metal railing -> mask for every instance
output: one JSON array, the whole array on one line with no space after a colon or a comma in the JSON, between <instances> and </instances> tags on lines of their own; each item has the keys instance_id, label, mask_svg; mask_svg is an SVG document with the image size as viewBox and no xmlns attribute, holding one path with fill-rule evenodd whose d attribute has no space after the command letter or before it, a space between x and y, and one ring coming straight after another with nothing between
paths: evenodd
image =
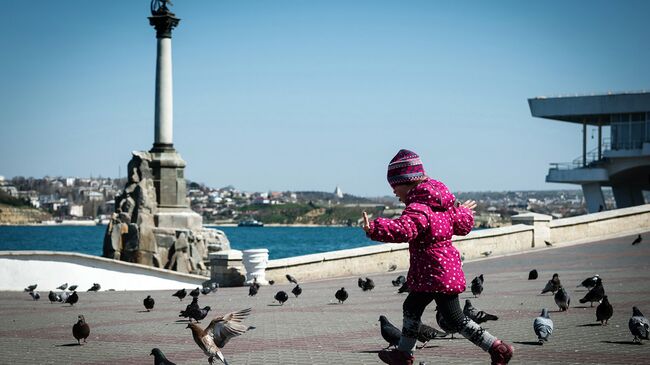
<instances>
[{"instance_id":1,"label":"metal railing","mask_svg":"<svg viewBox=\"0 0 650 365\"><path fill-rule=\"evenodd\" d=\"M586 165L584 164L583 155L580 156L574 159L570 162L554 163L550 163L551 169L554 170L567 170L580 168L587 167L596 167L606 160L602 156L598 156L598 147L597 147L586 153ZM601 147L601 153L606 150L611 148L611 140L608 138L604 138Z\"/></svg>"}]
</instances>

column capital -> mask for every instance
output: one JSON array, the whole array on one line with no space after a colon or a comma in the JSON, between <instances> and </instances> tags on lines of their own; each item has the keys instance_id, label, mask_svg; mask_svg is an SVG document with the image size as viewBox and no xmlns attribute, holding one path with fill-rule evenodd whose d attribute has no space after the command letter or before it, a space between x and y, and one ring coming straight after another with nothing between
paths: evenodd
<instances>
[{"instance_id":1,"label":"column capital","mask_svg":"<svg viewBox=\"0 0 650 365\"><path fill-rule=\"evenodd\" d=\"M156 38L171 38L172 33L172 29L179 25L180 19L176 17L174 13L171 12L167 6L168 0L152 0L151 5L151 12L152 16L148 17L150 23L156 30Z\"/></svg>"}]
</instances>

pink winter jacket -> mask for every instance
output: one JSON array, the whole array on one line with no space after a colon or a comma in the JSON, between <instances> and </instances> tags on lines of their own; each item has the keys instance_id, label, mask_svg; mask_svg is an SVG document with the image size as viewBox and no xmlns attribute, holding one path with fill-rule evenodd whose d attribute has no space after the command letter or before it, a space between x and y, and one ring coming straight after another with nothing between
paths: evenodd
<instances>
[{"instance_id":1,"label":"pink winter jacket","mask_svg":"<svg viewBox=\"0 0 650 365\"><path fill-rule=\"evenodd\" d=\"M375 241L399 243L404 242L409 242L410 266L407 278L407 283L411 291L420 292L437 292L449 294L458 294L464 292L466 284L459 253L451 241L453 235L466 235L471 231L474 221L471 210L462 206L455 207L455 197L443 183L432 179L428 179L411 189L407 195L406 207L401 216L395 219L378 218L370 222L370 228L367 233L368 237Z\"/></svg>"}]
</instances>

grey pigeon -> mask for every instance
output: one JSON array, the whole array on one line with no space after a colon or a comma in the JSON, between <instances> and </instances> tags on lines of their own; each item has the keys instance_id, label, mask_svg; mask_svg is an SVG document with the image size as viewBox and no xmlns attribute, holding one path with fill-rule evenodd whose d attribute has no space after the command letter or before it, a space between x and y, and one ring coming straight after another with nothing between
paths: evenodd
<instances>
[{"instance_id":1,"label":"grey pigeon","mask_svg":"<svg viewBox=\"0 0 650 365\"><path fill-rule=\"evenodd\" d=\"M600 282L602 281L602 280L597 273L596 275L595 275L584 280L576 287L584 287L590 289L594 287Z\"/></svg>"},{"instance_id":2,"label":"grey pigeon","mask_svg":"<svg viewBox=\"0 0 650 365\"><path fill-rule=\"evenodd\" d=\"M393 286L396 287L400 286L406 282L406 277L403 275L399 275L396 279L391 281Z\"/></svg>"},{"instance_id":3,"label":"grey pigeon","mask_svg":"<svg viewBox=\"0 0 650 365\"><path fill-rule=\"evenodd\" d=\"M381 334L384 340L388 342L388 346L384 349L390 348L388 347L393 346L396 348L399 343L401 335L401 331L390 322L384 315L380 315L379 320L380 324L380 328Z\"/></svg>"},{"instance_id":4,"label":"grey pigeon","mask_svg":"<svg viewBox=\"0 0 650 365\"><path fill-rule=\"evenodd\" d=\"M593 302L600 302L603 298L605 294L604 288L601 281L599 283L586 294L584 298L580 299L579 302L582 303L590 302L591 306L592 308L593 306Z\"/></svg>"},{"instance_id":5,"label":"grey pigeon","mask_svg":"<svg viewBox=\"0 0 650 365\"><path fill-rule=\"evenodd\" d=\"M423 343L421 349L425 347L427 343L431 340L439 337L442 338L446 337L448 334L445 332L436 329L421 322L419 329L418 328L417 340Z\"/></svg>"},{"instance_id":6,"label":"grey pigeon","mask_svg":"<svg viewBox=\"0 0 650 365\"><path fill-rule=\"evenodd\" d=\"M481 274L473 279L471 283L471 290L472 294L476 297L482 293L484 280L483 274Z\"/></svg>"},{"instance_id":7,"label":"grey pigeon","mask_svg":"<svg viewBox=\"0 0 650 365\"><path fill-rule=\"evenodd\" d=\"M157 348L153 348L150 355L154 355L154 365L176 365L176 364L168 360L161 350Z\"/></svg>"},{"instance_id":8,"label":"grey pigeon","mask_svg":"<svg viewBox=\"0 0 650 365\"><path fill-rule=\"evenodd\" d=\"M55 302L59 302L60 301L60 297L55 293L52 291L50 291L48 295L48 298L51 303Z\"/></svg>"},{"instance_id":9,"label":"grey pigeon","mask_svg":"<svg viewBox=\"0 0 650 365\"><path fill-rule=\"evenodd\" d=\"M292 292L295 296L297 298L302 292L302 288L298 285L296 285L292 290Z\"/></svg>"},{"instance_id":10,"label":"grey pigeon","mask_svg":"<svg viewBox=\"0 0 650 365\"><path fill-rule=\"evenodd\" d=\"M188 294L192 297L198 297L200 294L200 289L201 288L197 287Z\"/></svg>"},{"instance_id":11,"label":"grey pigeon","mask_svg":"<svg viewBox=\"0 0 650 365\"><path fill-rule=\"evenodd\" d=\"M61 302L66 302L70 294L64 291L63 291L59 293L58 294L58 301Z\"/></svg>"},{"instance_id":12,"label":"grey pigeon","mask_svg":"<svg viewBox=\"0 0 650 365\"><path fill-rule=\"evenodd\" d=\"M647 318L643 316L643 315L635 305L633 308L633 314L628 323L630 331L634 337L633 341L640 343L642 339L649 340L650 327L650 323Z\"/></svg>"},{"instance_id":13,"label":"grey pigeon","mask_svg":"<svg viewBox=\"0 0 650 365\"><path fill-rule=\"evenodd\" d=\"M538 273L536 269L534 269L529 272L528 280L536 280L538 277Z\"/></svg>"},{"instance_id":14,"label":"grey pigeon","mask_svg":"<svg viewBox=\"0 0 650 365\"><path fill-rule=\"evenodd\" d=\"M603 296L602 302L598 305L596 309L596 313L597 321L600 321L602 325L608 325L608 320L612 317L613 313L613 306L609 303L607 294Z\"/></svg>"},{"instance_id":15,"label":"grey pigeon","mask_svg":"<svg viewBox=\"0 0 650 365\"><path fill-rule=\"evenodd\" d=\"M274 299L277 301L282 305L287 301L289 297L287 293L283 291L279 291L275 294Z\"/></svg>"},{"instance_id":16,"label":"grey pigeon","mask_svg":"<svg viewBox=\"0 0 650 365\"><path fill-rule=\"evenodd\" d=\"M62 290L66 290L67 286L68 288L68 283L65 283L63 284L58 287L57 288L57 289Z\"/></svg>"},{"instance_id":17,"label":"grey pigeon","mask_svg":"<svg viewBox=\"0 0 650 365\"><path fill-rule=\"evenodd\" d=\"M539 343L543 345L543 342L547 342L549 338L553 331L553 322L549 316L548 311L545 307L541 313L541 315L534 320L533 325L534 331L538 338Z\"/></svg>"},{"instance_id":18,"label":"grey pigeon","mask_svg":"<svg viewBox=\"0 0 650 365\"><path fill-rule=\"evenodd\" d=\"M391 272L396 270L397 269L397 265L395 264L391 264L388 269L388 272Z\"/></svg>"},{"instance_id":19,"label":"grey pigeon","mask_svg":"<svg viewBox=\"0 0 650 365\"><path fill-rule=\"evenodd\" d=\"M145 308L146 308L148 312L153 309L155 304L155 300L149 295L143 300L143 304Z\"/></svg>"},{"instance_id":20,"label":"grey pigeon","mask_svg":"<svg viewBox=\"0 0 650 365\"><path fill-rule=\"evenodd\" d=\"M338 303L343 303L348 298L348 294L344 287L340 288L335 294L335 298L340 302Z\"/></svg>"},{"instance_id":21,"label":"grey pigeon","mask_svg":"<svg viewBox=\"0 0 650 365\"><path fill-rule=\"evenodd\" d=\"M177 297L182 301L185 296L187 295L187 291L183 288L175 292L175 293L171 295Z\"/></svg>"},{"instance_id":22,"label":"grey pigeon","mask_svg":"<svg viewBox=\"0 0 650 365\"><path fill-rule=\"evenodd\" d=\"M212 292L212 289L209 287L202 287L201 290L201 294L206 295Z\"/></svg>"},{"instance_id":23,"label":"grey pigeon","mask_svg":"<svg viewBox=\"0 0 650 365\"><path fill-rule=\"evenodd\" d=\"M75 291L77 289L78 285L72 285L67 288L70 291Z\"/></svg>"},{"instance_id":24,"label":"grey pigeon","mask_svg":"<svg viewBox=\"0 0 650 365\"><path fill-rule=\"evenodd\" d=\"M290 274L286 274L286 277L288 281L292 283L297 285L298 283L297 279L291 275Z\"/></svg>"},{"instance_id":25,"label":"grey pigeon","mask_svg":"<svg viewBox=\"0 0 650 365\"><path fill-rule=\"evenodd\" d=\"M482 252L481 254L486 257L490 256L492 253L492 251L484 251L486 252Z\"/></svg>"},{"instance_id":26,"label":"grey pigeon","mask_svg":"<svg viewBox=\"0 0 650 365\"><path fill-rule=\"evenodd\" d=\"M479 310L474 307L469 299L466 299L464 309L463 307L463 312L466 317L468 317L478 324L480 324L492 320L498 320L497 316L485 312L481 310Z\"/></svg>"},{"instance_id":27,"label":"grey pigeon","mask_svg":"<svg viewBox=\"0 0 650 365\"><path fill-rule=\"evenodd\" d=\"M440 328L446 332L446 333L451 334L451 338L453 339L454 337L454 333L458 332L448 324L447 323L442 315L440 311L437 311L436 316L436 320Z\"/></svg>"},{"instance_id":28,"label":"grey pigeon","mask_svg":"<svg viewBox=\"0 0 650 365\"><path fill-rule=\"evenodd\" d=\"M210 306L205 306L204 308L200 309L194 309L189 313L189 317L190 319L194 319L197 323L201 320L203 320L207 315L211 308Z\"/></svg>"},{"instance_id":29,"label":"grey pigeon","mask_svg":"<svg viewBox=\"0 0 650 365\"><path fill-rule=\"evenodd\" d=\"M364 280L361 278L358 279L358 286L364 291L372 291L370 290L374 289L375 285L373 280L367 277Z\"/></svg>"},{"instance_id":30,"label":"grey pigeon","mask_svg":"<svg viewBox=\"0 0 650 365\"><path fill-rule=\"evenodd\" d=\"M641 235L639 234L636 239L632 242L632 245L635 245L641 243L642 239Z\"/></svg>"},{"instance_id":31,"label":"grey pigeon","mask_svg":"<svg viewBox=\"0 0 650 365\"><path fill-rule=\"evenodd\" d=\"M101 288L100 284L96 283L93 283L92 287L88 289L89 293L91 291L98 292Z\"/></svg>"},{"instance_id":32,"label":"grey pigeon","mask_svg":"<svg viewBox=\"0 0 650 365\"><path fill-rule=\"evenodd\" d=\"M23 290L26 292L30 292L36 289L37 285L38 284L32 284L34 285L30 285Z\"/></svg>"},{"instance_id":33,"label":"grey pigeon","mask_svg":"<svg viewBox=\"0 0 650 365\"><path fill-rule=\"evenodd\" d=\"M35 302L36 301L40 299L40 294L37 292L30 291L29 294Z\"/></svg>"},{"instance_id":34,"label":"grey pigeon","mask_svg":"<svg viewBox=\"0 0 650 365\"><path fill-rule=\"evenodd\" d=\"M555 303L557 304L561 312L562 311L567 311L569 307L570 303L570 297L569 295L564 288L560 285L559 288L554 296Z\"/></svg>"},{"instance_id":35,"label":"grey pigeon","mask_svg":"<svg viewBox=\"0 0 650 365\"><path fill-rule=\"evenodd\" d=\"M556 273L554 273L552 279L548 281L546 285L540 294L544 294L548 292L550 292L554 294L558 291L558 289L561 285L560 278L559 280L559 275Z\"/></svg>"}]
</instances>

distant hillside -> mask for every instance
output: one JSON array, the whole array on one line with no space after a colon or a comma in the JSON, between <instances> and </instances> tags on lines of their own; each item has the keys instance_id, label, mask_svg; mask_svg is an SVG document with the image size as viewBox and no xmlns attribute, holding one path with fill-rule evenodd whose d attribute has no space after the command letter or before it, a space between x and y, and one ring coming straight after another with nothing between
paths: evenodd
<instances>
[{"instance_id":1,"label":"distant hillside","mask_svg":"<svg viewBox=\"0 0 650 365\"><path fill-rule=\"evenodd\" d=\"M300 192L295 192L297 199L304 202L313 201L313 202L320 201L333 201L339 202L343 204L355 204L371 203L376 202L370 199L356 196L348 194L343 194L343 198L339 198L333 193L313 191L302 191Z\"/></svg>"},{"instance_id":2,"label":"distant hillside","mask_svg":"<svg viewBox=\"0 0 650 365\"><path fill-rule=\"evenodd\" d=\"M383 211L383 207L360 207L339 205L325 206L321 206L314 204L301 204L266 205L250 205L242 207L239 211L241 219L245 219L251 217L266 224L303 224L326 225L344 225L355 226L359 224L363 211L367 211L369 215L375 217L380 215Z\"/></svg>"},{"instance_id":3,"label":"distant hillside","mask_svg":"<svg viewBox=\"0 0 650 365\"><path fill-rule=\"evenodd\" d=\"M0 225L12 225L33 224L48 220L52 220L52 216L50 214L30 206L14 206L0 203Z\"/></svg>"}]
</instances>

